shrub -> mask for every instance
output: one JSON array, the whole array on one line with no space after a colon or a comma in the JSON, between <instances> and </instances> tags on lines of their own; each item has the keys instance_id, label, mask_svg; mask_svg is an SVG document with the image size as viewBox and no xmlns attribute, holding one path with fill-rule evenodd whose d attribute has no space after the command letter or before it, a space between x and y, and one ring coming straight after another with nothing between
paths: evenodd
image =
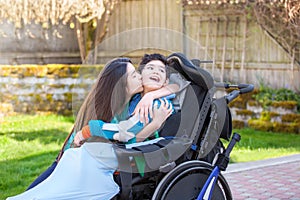
<instances>
[{"instance_id":1,"label":"shrub","mask_svg":"<svg viewBox=\"0 0 300 200\"><path fill-rule=\"evenodd\" d=\"M257 94L258 92L258 90L257 89L253 89L255 90L249 93L243 94L239 96L231 102L229 103L229 107L234 107L242 109L246 109L247 107L247 102L252 101L253 101L253 96ZM233 90L235 89L229 89L225 91L228 93L229 93Z\"/></svg>"},{"instance_id":2,"label":"shrub","mask_svg":"<svg viewBox=\"0 0 300 200\"><path fill-rule=\"evenodd\" d=\"M268 113L270 117L270 118L275 117L277 117L281 115L275 112L268 112Z\"/></svg>"},{"instance_id":3,"label":"shrub","mask_svg":"<svg viewBox=\"0 0 300 200\"><path fill-rule=\"evenodd\" d=\"M281 107L287 109L293 109L297 106L297 102L295 101L275 101L271 103L271 107L272 106L276 108Z\"/></svg>"},{"instance_id":4,"label":"shrub","mask_svg":"<svg viewBox=\"0 0 300 200\"><path fill-rule=\"evenodd\" d=\"M254 119L250 119L249 121L248 119L248 126L257 130L266 131L272 131L273 129L273 125L270 121L266 121Z\"/></svg>"},{"instance_id":5,"label":"shrub","mask_svg":"<svg viewBox=\"0 0 300 200\"><path fill-rule=\"evenodd\" d=\"M249 110L245 109L241 110L236 110L236 114L240 115L251 116L253 115L253 112Z\"/></svg>"},{"instance_id":6,"label":"shrub","mask_svg":"<svg viewBox=\"0 0 300 200\"><path fill-rule=\"evenodd\" d=\"M265 121L270 121L271 117L270 112L265 111L264 110L261 114L260 120Z\"/></svg>"},{"instance_id":7,"label":"shrub","mask_svg":"<svg viewBox=\"0 0 300 200\"><path fill-rule=\"evenodd\" d=\"M298 123L296 122L300 123L300 114L296 114L293 113L289 114L282 115L282 122L293 122Z\"/></svg>"},{"instance_id":8,"label":"shrub","mask_svg":"<svg viewBox=\"0 0 300 200\"><path fill-rule=\"evenodd\" d=\"M274 101L283 101L288 102L289 106L291 106L295 104L297 105L297 112L300 112L300 94L297 93L291 90L284 88L278 89L274 89L267 86L263 83L261 81L260 85L259 92L253 95L253 96L257 102L258 101L262 105L264 109L269 109L267 108L271 105L273 106L274 104L277 105Z\"/></svg>"},{"instance_id":9,"label":"shrub","mask_svg":"<svg viewBox=\"0 0 300 200\"><path fill-rule=\"evenodd\" d=\"M282 123L274 123L273 126L273 131L276 132L294 133L299 133L300 125L300 123L288 123L290 124Z\"/></svg>"},{"instance_id":10,"label":"shrub","mask_svg":"<svg viewBox=\"0 0 300 200\"><path fill-rule=\"evenodd\" d=\"M257 101L251 100L249 100L248 103L249 106L261 106L261 103Z\"/></svg>"},{"instance_id":11,"label":"shrub","mask_svg":"<svg viewBox=\"0 0 300 200\"><path fill-rule=\"evenodd\" d=\"M245 122L240 120L232 120L232 125L234 129L241 129L245 127Z\"/></svg>"}]
</instances>

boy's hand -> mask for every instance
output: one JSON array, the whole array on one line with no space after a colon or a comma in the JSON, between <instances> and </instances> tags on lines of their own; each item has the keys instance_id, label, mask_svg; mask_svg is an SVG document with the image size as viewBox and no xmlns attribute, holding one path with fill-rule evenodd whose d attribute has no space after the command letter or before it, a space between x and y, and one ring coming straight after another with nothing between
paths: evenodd
<instances>
[{"instance_id":1,"label":"boy's hand","mask_svg":"<svg viewBox=\"0 0 300 200\"><path fill-rule=\"evenodd\" d=\"M82 135L82 131L78 131L75 136L74 139L73 143L78 147L81 146L81 142L85 139L84 138Z\"/></svg>"},{"instance_id":2,"label":"boy's hand","mask_svg":"<svg viewBox=\"0 0 300 200\"><path fill-rule=\"evenodd\" d=\"M137 105L133 113L134 114L138 114L140 118L140 122L144 124L144 125L149 123L149 117L152 118L153 116L152 106L154 98L152 94L150 93L146 93L142 98L140 101Z\"/></svg>"},{"instance_id":3,"label":"boy's hand","mask_svg":"<svg viewBox=\"0 0 300 200\"><path fill-rule=\"evenodd\" d=\"M153 108L153 122L159 125L159 127L165 122L168 117L172 114L173 110L172 104L169 101L165 100L159 99L161 103L160 107L156 101Z\"/></svg>"},{"instance_id":4,"label":"boy's hand","mask_svg":"<svg viewBox=\"0 0 300 200\"><path fill-rule=\"evenodd\" d=\"M135 137L135 135L133 133L125 131L119 131L121 132L116 133L113 135L113 139L121 142L127 142L131 139Z\"/></svg>"}]
</instances>

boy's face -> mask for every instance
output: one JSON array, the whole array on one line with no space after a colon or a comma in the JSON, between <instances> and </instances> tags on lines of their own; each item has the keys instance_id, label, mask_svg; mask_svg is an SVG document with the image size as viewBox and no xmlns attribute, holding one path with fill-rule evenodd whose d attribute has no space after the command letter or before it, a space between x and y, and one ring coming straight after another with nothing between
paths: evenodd
<instances>
[{"instance_id":1,"label":"boy's face","mask_svg":"<svg viewBox=\"0 0 300 200\"><path fill-rule=\"evenodd\" d=\"M150 91L162 88L166 83L167 85L166 67L164 63L159 60L153 60L146 64L141 73L142 77L143 84L144 88L146 88Z\"/></svg>"}]
</instances>

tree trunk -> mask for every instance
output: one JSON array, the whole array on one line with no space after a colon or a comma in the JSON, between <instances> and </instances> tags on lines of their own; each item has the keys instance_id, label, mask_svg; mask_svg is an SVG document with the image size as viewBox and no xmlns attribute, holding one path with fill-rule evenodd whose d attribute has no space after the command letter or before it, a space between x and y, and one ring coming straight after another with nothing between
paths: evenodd
<instances>
[{"instance_id":1,"label":"tree trunk","mask_svg":"<svg viewBox=\"0 0 300 200\"><path fill-rule=\"evenodd\" d=\"M76 28L77 36L80 52L82 64L96 64L97 62L98 44L101 43L107 31L106 29L107 21L107 15L103 14L101 18L102 19L99 19L95 18L88 22L84 23L80 23L79 20L76 20ZM96 27L92 24L96 22Z\"/></svg>"},{"instance_id":2,"label":"tree trunk","mask_svg":"<svg viewBox=\"0 0 300 200\"><path fill-rule=\"evenodd\" d=\"M76 24L75 29L77 37L80 53L82 64L85 64L85 62L87 55L87 48L86 50L87 42L87 35L85 34L86 30L85 31L86 24L80 23L78 19L76 19Z\"/></svg>"}]
</instances>

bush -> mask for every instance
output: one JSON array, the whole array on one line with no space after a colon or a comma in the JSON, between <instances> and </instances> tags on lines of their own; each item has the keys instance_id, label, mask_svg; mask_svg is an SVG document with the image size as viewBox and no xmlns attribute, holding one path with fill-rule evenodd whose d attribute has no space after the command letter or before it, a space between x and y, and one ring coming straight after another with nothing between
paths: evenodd
<instances>
[{"instance_id":1,"label":"bush","mask_svg":"<svg viewBox=\"0 0 300 200\"><path fill-rule=\"evenodd\" d=\"M260 120L254 119L250 119L252 120L248 120L248 126L251 128L253 128L257 130L266 131L273 131L273 124L269 121Z\"/></svg>"},{"instance_id":2,"label":"bush","mask_svg":"<svg viewBox=\"0 0 300 200\"><path fill-rule=\"evenodd\" d=\"M289 114L282 115L282 122L291 122L300 123L300 114L296 114L293 113Z\"/></svg>"},{"instance_id":3,"label":"bush","mask_svg":"<svg viewBox=\"0 0 300 200\"><path fill-rule=\"evenodd\" d=\"M280 102L281 101L290 102L289 105L290 106L297 105L297 112L300 112L300 94L297 93L291 90L284 88L278 89L274 89L267 86L263 83L261 81L260 85L259 92L253 95L253 96L257 102L258 101L262 105L264 109L268 109L269 106L277 106L277 104L272 102L276 101Z\"/></svg>"},{"instance_id":4,"label":"bush","mask_svg":"<svg viewBox=\"0 0 300 200\"><path fill-rule=\"evenodd\" d=\"M271 106L276 108L281 107L287 109L294 109L297 105L297 101L275 101L271 103Z\"/></svg>"},{"instance_id":5,"label":"bush","mask_svg":"<svg viewBox=\"0 0 300 200\"><path fill-rule=\"evenodd\" d=\"M243 129L245 126L245 122L240 120L232 120L232 125L234 129Z\"/></svg>"},{"instance_id":6,"label":"bush","mask_svg":"<svg viewBox=\"0 0 300 200\"><path fill-rule=\"evenodd\" d=\"M288 124L284 123L274 123L273 126L273 131L276 132L294 133L299 133L300 125L300 123L292 123Z\"/></svg>"},{"instance_id":7,"label":"bush","mask_svg":"<svg viewBox=\"0 0 300 200\"><path fill-rule=\"evenodd\" d=\"M252 111L245 109L241 110L236 110L236 114L241 115L248 116L252 116L254 113Z\"/></svg>"}]
</instances>

